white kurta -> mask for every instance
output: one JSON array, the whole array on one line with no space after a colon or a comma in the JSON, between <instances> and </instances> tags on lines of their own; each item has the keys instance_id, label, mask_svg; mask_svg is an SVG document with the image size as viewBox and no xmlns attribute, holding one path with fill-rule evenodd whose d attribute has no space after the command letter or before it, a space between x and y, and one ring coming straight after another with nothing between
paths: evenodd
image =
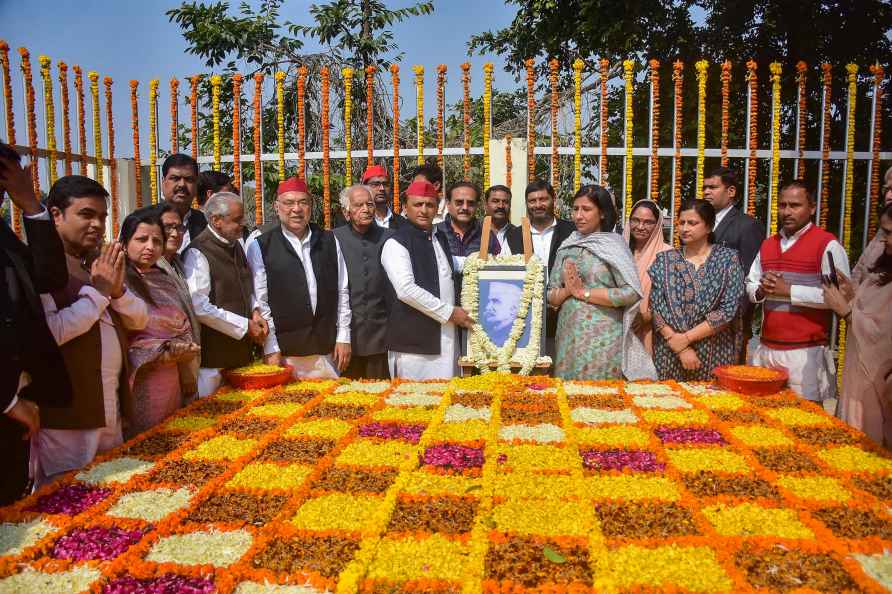
<instances>
[{"instance_id":1,"label":"white kurta","mask_svg":"<svg viewBox=\"0 0 892 594\"><path fill-rule=\"evenodd\" d=\"M66 308L58 309L51 295L45 294L40 295L48 326L57 343L61 345L89 331L98 319L100 326L101 356L100 371L102 382L106 426L98 429L78 430L42 429L39 433L39 481L44 483L59 473L83 467L90 463L98 453L117 447L123 442L118 393L120 375L123 363L120 343L111 317L107 310L109 306L119 314L126 329L143 329L149 319L146 303L128 290L119 299L109 300L88 284L79 290L79 298Z\"/></svg>"},{"instance_id":2,"label":"white kurta","mask_svg":"<svg viewBox=\"0 0 892 594\"><path fill-rule=\"evenodd\" d=\"M381 261L398 299L435 320L440 324L440 355L427 355L390 351L388 355L391 377L418 380L453 378L457 371L457 337L456 326L449 321L455 302L455 294L448 256L436 240L432 241L436 259L440 291L440 298L435 296L415 283L410 254L400 243L391 238L386 241L382 250Z\"/></svg>"},{"instance_id":3,"label":"white kurta","mask_svg":"<svg viewBox=\"0 0 892 594\"><path fill-rule=\"evenodd\" d=\"M269 334L264 346L264 355L281 352L275 332L275 322L269 304L268 280L261 250L258 241L252 241L248 248L247 259L253 275L255 294L261 314L269 325ZM335 237L338 264L337 327L336 342L350 344L351 340L350 328L351 320L347 269L339 243ZM285 361L294 367L294 378L338 378L339 374L331 354L286 357ZM315 314L318 300L318 286L310 255L311 229L302 240L283 227L278 228L300 259L304 270L312 309Z\"/></svg>"},{"instance_id":4,"label":"white kurta","mask_svg":"<svg viewBox=\"0 0 892 594\"><path fill-rule=\"evenodd\" d=\"M789 387L804 398L814 401L821 401L834 396L836 387L834 359L828 346L818 346L796 349L773 349L760 342L750 355L750 363L754 365L786 368L789 374ZM793 305L818 309L828 309L823 302L823 288L801 285L791 285L789 302ZM851 276L848 257L842 245L835 240L828 243L822 256L822 274L829 275L830 269L826 253L832 253L837 270L847 276ZM760 256L758 253L746 278L746 287L749 298L754 303L759 303L756 294L763 273ZM809 224L789 238L781 231L780 250L784 252L791 248L813 224Z\"/></svg>"}]
</instances>

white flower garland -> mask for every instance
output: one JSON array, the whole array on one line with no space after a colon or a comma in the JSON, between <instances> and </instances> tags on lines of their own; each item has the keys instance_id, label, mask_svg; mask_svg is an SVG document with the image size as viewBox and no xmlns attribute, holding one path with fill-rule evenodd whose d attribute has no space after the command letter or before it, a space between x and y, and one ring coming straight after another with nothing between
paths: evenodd
<instances>
[{"instance_id":1,"label":"white flower garland","mask_svg":"<svg viewBox=\"0 0 892 594\"><path fill-rule=\"evenodd\" d=\"M524 262L524 255L494 256L487 260L480 260L477 254L473 254L466 259L463 272L462 295L462 305L472 319L477 320L479 312L479 271L488 266L525 265L526 270L519 308L509 336L501 347L496 346L488 336L480 323L476 321L470 331L469 342L469 351L464 360L471 362L482 373L490 373L494 364L498 372L511 372L513 366L520 366L519 374L528 375L536 364L551 364L550 357L540 357L538 351L542 328L542 313L544 305L543 293L539 290L544 284L544 267L539 259L535 256ZM516 346L524 331L524 325L531 306L532 308L532 320L529 346L519 351Z\"/></svg>"}]
</instances>

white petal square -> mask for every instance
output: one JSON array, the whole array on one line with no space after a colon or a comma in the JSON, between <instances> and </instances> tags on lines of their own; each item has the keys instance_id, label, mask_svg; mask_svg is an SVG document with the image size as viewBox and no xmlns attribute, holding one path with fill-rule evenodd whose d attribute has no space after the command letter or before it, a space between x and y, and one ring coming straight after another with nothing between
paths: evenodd
<instances>
[{"instance_id":1,"label":"white petal square","mask_svg":"<svg viewBox=\"0 0 892 594\"><path fill-rule=\"evenodd\" d=\"M147 472L154 467L154 463L135 458L122 457L103 462L77 474L75 479L92 484L123 483L128 481L133 476Z\"/></svg>"},{"instance_id":2,"label":"white petal square","mask_svg":"<svg viewBox=\"0 0 892 594\"><path fill-rule=\"evenodd\" d=\"M889 591L892 591L892 554L885 550L883 552L875 555L857 554L852 555L859 563L866 574L878 582L884 588Z\"/></svg>"},{"instance_id":3,"label":"white petal square","mask_svg":"<svg viewBox=\"0 0 892 594\"><path fill-rule=\"evenodd\" d=\"M426 383L418 382L408 382L397 385L396 390L398 392L431 393L444 392L449 384L441 382Z\"/></svg>"},{"instance_id":4,"label":"white petal square","mask_svg":"<svg viewBox=\"0 0 892 594\"><path fill-rule=\"evenodd\" d=\"M635 405L642 408L671 410L672 409L689 409L693 406L682 398L675 396L659 396L642 395L632 397Z\"/></svg>"},{"instance_id":5,"label":"white petal square","mask_svg":"<svg viewBox=\"0 0 892 594\"><path fill-rule=\"evenodd\" d=\"M153 522L160 520L166 516L188 506L192 493L187 487L176 490L161 488L156 490L134 492L125 494L105 514L112 517L139 519Z\"/></svg>"},{"instance_id":6,"label":"white petal square","mask_svg":"<svg viewBox=\"0 0 892 594\"><path fill-rule=\"evenodd\" d=\"M69 570L55 573L46 573L29 568L19 573L0 579L0 594L23 594L83 592L89 589L94 582L101 577L101 573L98 569L82 565Z\"/></svg>"},{"instance_id":7,"label":"white petal square","mask_svg":"<svg viewBox=\"0 0 892 594\"><path fill-rule=\"evenodd\" d=\"M376 394L384 393L390 386L390 382L380 382L352 382L339 386L334 393L361 392Z\"/></svg>"},{"instance_id":8,"label":"white petal square","mask_svg":"<svg viewBox=\"0 0 892 594\"><path fill-rule=\"evenodd\" d=\"M151 549L145 560L158 563L176 563L186 565L195 565L208 564L220 567L224 567L234 564L245 554L252 544L252 535L243 529L226 532L213 531L171 535L159 539Z\"/></svg>"},{"instance_id":9,"label":"white petal square","mask_svg":"<svg viewBox=\"0 0 892 594\"><path fill-rule=\"evenodd\" d=\"M56 530L55 526L44 520L36 519L29 522L11 523L0 523L0 556L18 555L26 548L34 545L44 537Z\"/></svg>"},{"instance_id":10,"label":"white petal square","mask_svg":"<svg viewBox=\"0 0 892 594\"><path fill-rule=\"evenodd\" d=\"M400 393L393 393L386 398L386 403L391 406L435 406L441 404L442 396L434 394L414 393Z\"/></svg>"},{"instance_id":11,"label":"white petal square","mask_svg":"<svg viewBox=\"0 0 892 594\"><path fill-rule=\"evenodd\" d=\"M559 427L553 424L546 423L535 425L526 425L520 424L503 426L500 430L499 435L500 439L507 441L517 440L530 441L541 443L550 443L563 441L565 437L564 431Z\"/></svg>"},{"instance_id":12,"label":"white petal square","mask_svg":"<svg viewBox=\"0 0 892 594\"><path fill-rule=\"evenodd\" d=\"M453 423L464 422L472 420L481 420L489 423L491 417L491 410L488 408L476 408L470 407L460 404L453 404L447 408L443 420L447 423Z\"/></svg>"},{"instance_id":13,"label":"white petal square","mask_svg":"<svg viewBox=\"0 0 892 594\"><path fill-rule=\"evenodd\" d=\"M590 385L571 382L564 382L564 386L565 392L569 395L611 395L619 393L619 389L615 387Z\"/></svg>"},{"instance_id":14,"label":"white petal square","mask_svg":"<svg viewBox=\"0 0 892 594\"><path fill-rule=\"evenodd\" d=\"M241 582L235 591L235 594L328 594L326 591L320 590L309 585L291 585L263 584L256 582Z\"/></svg>"},{"instance_id":15,"label":"white petal square","mask_svg":"<svg viewBox=\"0 0 892 594\"><path fill-rule=\"evenodd\" d=\"M649 394L654 395L658 394L663 395L670 395L675 393L675 392L672 386L666 384L646 383L629 383L625 385L625 392L628 394Z\"/></svg>"},{"instance_id":16,"label":"white petal square","mask_svg":"<svg viewBox=\"0 0 892 594\"><path fill-rule=\"evenodd\" d=\"M600 409L585 407L575 408L571 413L571 417L574 422L593 425L610 423L617 424L634 424L638 422L636 415L629 409L622 409L618 410L610 409Z\"/></svg>"}]
</instances>

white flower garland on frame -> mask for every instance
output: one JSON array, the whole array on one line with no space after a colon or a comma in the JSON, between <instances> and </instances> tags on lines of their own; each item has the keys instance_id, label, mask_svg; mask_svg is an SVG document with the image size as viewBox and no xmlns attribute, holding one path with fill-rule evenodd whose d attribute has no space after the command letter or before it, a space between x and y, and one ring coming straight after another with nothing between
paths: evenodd
<instances>
[{"instance_id":1,"label":"white flower garland on frame","mask_svg":"<svg viewBox=\"0 0 892 594\"><path fill-rule=\"evenodd\" d=\"M544 267L536 255L524 262L524 255L492 256L487 260L480 260L477 253L466 258L463 271L462 294L462 305L475 322L470 332L468 354L462 359L472 363L482 374L493 371L512 372L512 366L520 366L519 374L528 375L537 364L551 364L551 357L539 357L539 351L542 329L542 315L544 304ZM479 271L488 266L525 266L524 283L516 318L508 337L500 348L494 344L478 321L479 307ZM516 344L523 334L526 318L532 306L532 318L529 346L518 350Z\"/></svg>"}]
</instances>

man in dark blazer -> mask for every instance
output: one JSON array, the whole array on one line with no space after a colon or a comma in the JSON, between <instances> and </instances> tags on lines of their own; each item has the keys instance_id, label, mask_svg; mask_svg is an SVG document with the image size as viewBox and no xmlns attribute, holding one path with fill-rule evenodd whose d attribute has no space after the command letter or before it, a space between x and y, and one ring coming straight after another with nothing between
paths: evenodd
<instances>
[{"instance_id":1,"label":"man in dark blazer","mask_svg":"<svg viewBox=\"0 0 892 594\"><path fill-rule=\"evenodd\" d=\"M500 254L505 255L511 254L508 245L507 236L517 227L510 222L511 190L507 186L501 185L494 185L487 189L484 194L484 204L485 214L491 217L492 227L492 231L500 245L501 250Z\"/></svg>"},{"instance_id":2,"label":"man in dark blazer","mask_svg":"<svg viewBox=\"0 0 892 594\"><path fill-rule=\"evenodd\" d=\"M191 156L180 153L175 153L166 158L162 165L162 180L161 191L165 201L173 204L183 219L183 224L186 228L184 239L182 243L181 252L207 227L207 219L202 211L192 207L196 200L198 194L199 172L197 163Z\"/></svg>"},{"instance_id":3,"label":"man in dark blazer","mask_svg":"<svg viewBox=\"0 0 892 594\"><path fill-rule=\"evenodd\" d=\"M575 224L569 221L557 218L555 214L556 193L551 184L543 180L535 180L528 185L525 191L527 215L530 221L532 240L534 252L542 262L547 263L546 280L554 262L557 251L564 240L576 230ZM557 321L557 311L548 307L546 317L546 355L553 357L555 352L554 343ZM516 227L505 235L512 254L524 254L523 245L522 228Z\"/></svg>"},{"instance_id":4,"label":"man in dark blazer","mask_svg":"<svg viewBox=\"0 0 892 594\"><path fill-rule=\"evenodd\" d=\"M752 217L742 211L736 206L741 188L736 172L726 167L720 167L710 172L703 180L703 198L712 204L716 213L716 221L714 229L715 243L737 250L740 263L745 278L748 273L765 237L765 227ZM746 357L746 346L752 335L753 304L744 296L740 303L743 317L744 343L741 352L741 361Z\"/></svg>"},{"instance_id":5,"label":"man in dark blazer","mask_svg":"<svg viewBox=\"0 0 892 594\"><path fill-rule=\"evenodd\" d=\"M39 295L64 288L69 277L62 242L46 210L35 197L29 168L20 167L18 154L6 145L0 143L0 202L6 191L22 213L28 244L22 242L4 220L0 221L0 353L0 408L4 413L0 418L0 476L0 505L8 505L24 495L28 485L29 473L30 438L35 436L40 426L40 406L65 406L71 401L71 388L63 360L55 341L47 326Z\"/></svg>"}]
</instances>

